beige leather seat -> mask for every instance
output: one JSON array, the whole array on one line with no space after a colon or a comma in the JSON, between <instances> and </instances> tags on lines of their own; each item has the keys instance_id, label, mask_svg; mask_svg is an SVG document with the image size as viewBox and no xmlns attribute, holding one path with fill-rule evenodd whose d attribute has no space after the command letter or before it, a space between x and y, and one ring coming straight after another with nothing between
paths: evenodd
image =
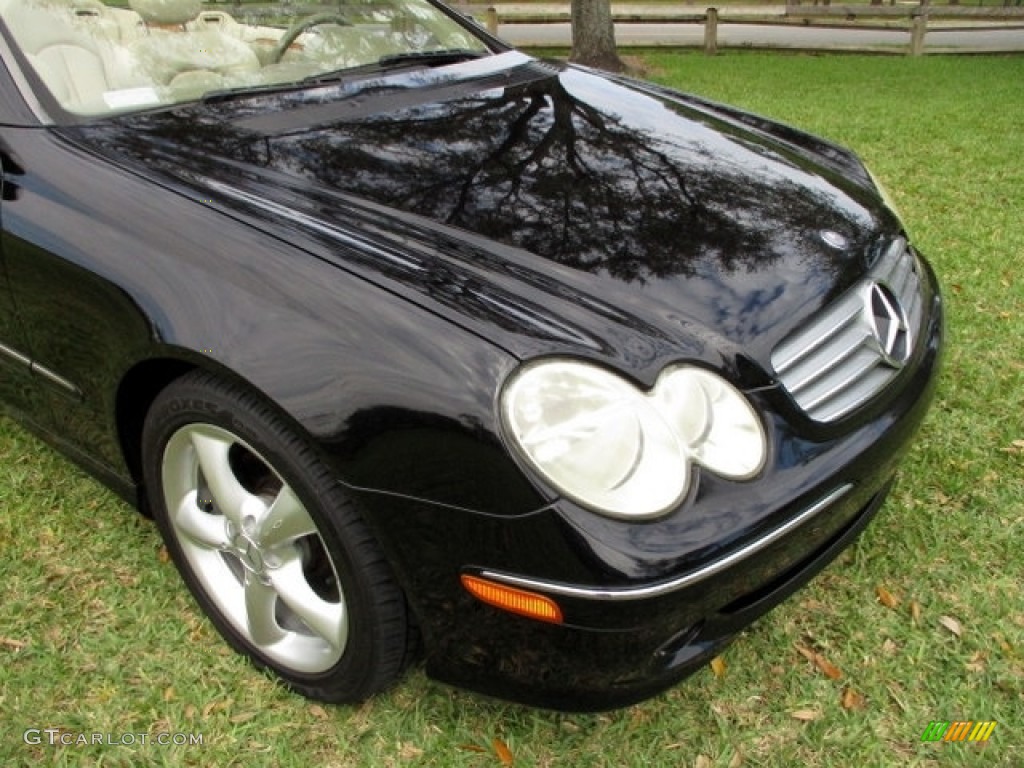
<instances>
[{"instance_id":1,"label":"beige leather seat","mask_svg":"<svg viewBox=\"0 0 1024 768\"><path fill-rule=\"evenodd\" d=\"M104 38L113 44L127 44L137 39L145 34L145 26L140 16L134 11L106 6L101 0L70 0L69 12L74 23L93 32L96 36Z\"/></svg>"},{"instance_id":2,"label":"beige leather seat","mask_svg":"<svg viewBox=\"0 0 1024 768\"><path fill-rule=\"evenodd\" d=\"M98 0L75 0L66 10L73 23L96 38L107 40L113 43L119 43L121 36L120 26L115 19L108 15L106 7Z\"/></svg>"},{"instance_id":3,"label":"beige leather seat","mask_svg":"<svg viewBox=\"0 0 1024 768\"><path fill-rule=\"evenodd\" d=\"M178 98L198 96L207 90L244 81L246 76L259 72L260 63L254 51L238 38L222 31L216 25L190 25L200 14L200 0L130 0L130 8L140 16L145 24L147 33L128 47L145 72L159 85L167 85Z\"/></svg>"},{"instance_id":4,"label":"beige leather seat","mask_svg":"<svg viewBox=\"0 0 1024 768\"><path fill-rule=\"evenodd\" d=\"M186 24L186 30L197 31L215 29L230 36L244 41L244 27L240 24L229 14L223 11L202 10L196 18Z\"/></svg>"},{"instance_id":5,"label":"beige leather seat","mask_svg":"<svg viewBox=\"0 0 1024 768\"><path fill-rule=\"evenodd\" d=\"M104 95L111 87L111 78L99 44L96 39L72 25L68 18L44 6L29 2L6 2L0 9L4 19L33 68L62 107L69 111L88 114L108 111Z\"/></svg>"}]
</instances>

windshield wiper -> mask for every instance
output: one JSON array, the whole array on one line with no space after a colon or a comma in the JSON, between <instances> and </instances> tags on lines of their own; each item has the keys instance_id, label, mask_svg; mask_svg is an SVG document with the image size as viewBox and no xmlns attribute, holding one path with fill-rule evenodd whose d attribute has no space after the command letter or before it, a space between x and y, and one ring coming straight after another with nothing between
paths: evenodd
<instances>
[{"instance_id":1,"label":"windshield wiper","mask_svg":"<svg viewBox=\"0 0 1024 768\"><path fill-rule=\"evenodd\" d=\"M468 49L445 49L441 50L399 53L386 55L374 62L362 65L334 70L306 77L301 80L274 84L245 86L208 91L201 97L201 101L208 104L229 100L238 97L246 97L301 90L309 86L377 73L404 67L419 66L438 67L484 57L491 52Z\"/></svg>"},{"instance_id":2,"label":"windshield wiper","mask_svg":"<svg viewBox=\"0 0 1024 768\"><path fill-rule=\"evenodd\" d=\"M361 76L367 74L374 74L398 68L416 66L439 67L464 61L477 59L490 55L490 51L467 49L441 49L439 50L410 52L390 54L380 57L376 62L325 72L305 78L301 82L306 84L327 82L346 78L350 76Z\"/></svg>"},{"instance_id":3,"label":"windshield wiper","mask_svg":"<svg viewBox=\"0 0 1024 768\"><path fill-rule=\"evenodd\" d=\"M480 58L487 55L487 51L468 49L443 49L439 50L400 53L385 55L378 59L378 65L385 68L397 65L416 64L424 64L430 66L442 66L468 60Z\"/></svg>"},{"instance_id":4,"label":"windshield wiper","mask_svg":"<svg viewBox=\"0 0 1024 768\"><path fill-rule=\"evenodd\" d=\"M232 87L208 91L199 98L202 103L208 104L231 100L237 97L246 97L289 92L300 90L306 87L305 82L287 82L283 83Z\"/></svg>"}]
</instances>

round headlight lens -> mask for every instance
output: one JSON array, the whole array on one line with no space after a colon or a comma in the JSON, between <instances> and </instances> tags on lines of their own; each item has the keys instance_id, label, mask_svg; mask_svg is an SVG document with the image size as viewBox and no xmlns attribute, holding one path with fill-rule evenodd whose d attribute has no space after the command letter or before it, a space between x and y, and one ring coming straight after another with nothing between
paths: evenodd
<instances>
[{"instance_id":1,"label":"round headlight lens","mask_svg":"<svg viewBox=\"0 0 1024 768\"><path fill-rule=\"evenodd\" d=\"M502 418L518 449L529 463L563 494L598 512L616 517L647 518L661 514L677 505L688 491L692 463L699 463L715 473L734 479L746 479L760 471L766 452L764 433L752 407L738 391L721 378L701 369L679 366L666 369L651 392L643 392L619 376L587 363L563 360L551 360L525 366L512 377L502 393Z\"/></svg>"},{"instance_id":2,"label":"round headlight lens","mask_svg":"<svg viewBox=\"0 0 1024 768\"><path fill-rule=\"evenodd\" d=\"M529 366L518 373L505 389L502 406L505 423L526 459L561 492L595 510L618 516L645 517L655 515L677 502L685 492L688 482L686 465L679 462L681 449L673 432L648 403L641 392L621 378L594 366L566 361L552 361Z\"/></svg>"},{"instance_id":3,"label":"round headlight lens","mask_svg":"<svg viewBox=\"0 0 1024 768\"><path fill-rule=\"evenodd\" d=\"M747 479L757 474L763 466L766 454L766 442L761 424L749 402L732 386L718 376L700 369L679 367L671 369L660 377L653 393L663 404L664 412L671 415L674 422L686 429L686 444L691 459L717 474L732 479ZM702 417L697 429L697 414Z\"/></svg>"}]
</instances>

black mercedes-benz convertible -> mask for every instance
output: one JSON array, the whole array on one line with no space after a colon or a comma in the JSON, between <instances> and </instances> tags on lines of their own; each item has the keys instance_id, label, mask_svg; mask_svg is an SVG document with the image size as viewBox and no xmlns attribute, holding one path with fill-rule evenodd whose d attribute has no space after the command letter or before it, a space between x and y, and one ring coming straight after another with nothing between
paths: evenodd
<instances>
[{"instance_id":1,"label":"black mercedes-benz convertible","mask_svg":"<svg viewBox=\"0 0 1024 768\"><path fill-rule=\"evenodd\" d=\"M152 517L194 598L233 647L304 695L327 701L356 702L390 685L419 655L438 680L547 707L586 710L626 705L669 687L719 651L736 633L803 584L848 546L882 505L899 462L929 407L942 347L942 306L936 279L867 169L851 152L787 126L682 93L517 52L436 0L360 0L213 4L190 0L0 0L0 157L2 161L0 329L0 398L13 415Z\"/></svg>"}]
</instances>

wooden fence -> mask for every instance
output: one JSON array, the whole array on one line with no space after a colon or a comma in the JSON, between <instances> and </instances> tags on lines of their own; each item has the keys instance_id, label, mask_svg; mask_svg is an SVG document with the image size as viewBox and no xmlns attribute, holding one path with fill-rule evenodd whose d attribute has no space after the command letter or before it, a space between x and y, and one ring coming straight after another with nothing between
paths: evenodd
<instances>
[{"instance_id":1,"label":"wooden fence","mask_svg":"<svg viewBox=\"0 0 1024 768\"><path fill-rule=\"evenodd\" d=\"M654 13L614 12L615 23L670 24L702 24L704 28L703 50L710 55L718 51L718 27L723 24L733 24L888 30L903 30L909 34L906 53L913 56L923 55L929 21L942 21L942 31L965 30L985 30L990 24L993 29L1024 28L1024 7L971 7L944 5L931 5L926 2L920 5L786 5L784 13L768 14L721 14L718 8L710 7L704 12L661 10ZM512 13L489 7L482 13L482 20L489 31L496 35L500 24L570 23L570 11L546 12L521 11ZM956 26L957 19L969 25Z\"/></svg>"}]
</instances>

